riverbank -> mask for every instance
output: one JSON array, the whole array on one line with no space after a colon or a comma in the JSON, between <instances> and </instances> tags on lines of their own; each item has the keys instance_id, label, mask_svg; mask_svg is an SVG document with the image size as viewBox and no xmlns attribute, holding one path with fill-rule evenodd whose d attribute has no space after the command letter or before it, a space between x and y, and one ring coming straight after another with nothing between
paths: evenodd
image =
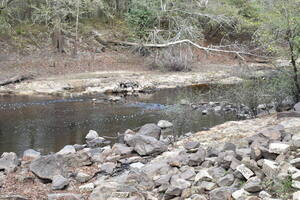
<instances>
[{"instance_id":1,"label":"riverbank","mask_svg":"<svg viewBox=\"0 0 300 200\"><path fill-rule=\"evenodd\" d=\"M299 110L283 114L276 114L249 120L234 122L228 122L214 127L209 130L187 135L181 140L174 143L172 136L162 134L173 125L165 121L161 121L157 124L147 124L136 132L128 130L119 139L125 143L117 143L111 147L105 145L105 139L98 136L95 131L90 131L86 137L86 144L80 145L68 145L55 154L41 156L39 152L31 150L25 151L23 157L19 158L13 153L4 153L0 160L0 199L52 199L87 199L91 200L124 199L210 199L214 200L225 199L299 199L299 155L298 150L299 146L300 118L296 117Z\"/></svg>"}]
</instances>

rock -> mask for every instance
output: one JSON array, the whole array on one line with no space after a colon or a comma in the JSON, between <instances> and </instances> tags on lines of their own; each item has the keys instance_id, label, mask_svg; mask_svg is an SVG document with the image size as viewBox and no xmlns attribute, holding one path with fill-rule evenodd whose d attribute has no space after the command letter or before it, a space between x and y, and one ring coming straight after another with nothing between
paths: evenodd
<instances>
[{"instance_id":1,"label":"rock","mask_svg":"<svg viewBox=\"0 0 300 200\"><path fill-rule=\"evenodd\" d=\"M235 153L234 151L230 150L227 151L219 153L218 158L218 164L222 167L226 169L229 169L231 164L232 160L235 159L236 154Z\"/></svg>"},{"instance_id":2,"label":"rock","mask_svg":"<svg viewBox=\"0 0 300 200\"><path fill-rule=\"evenodd\" d=\"M63 154L56 154L57 162L59 162L60 163L62 167L67 168L71 167L72 168L76 168L84 166L88 166L92 164L91 158L88 153L87 151L83 150L75 153Z\"/></svg>"},{"instance_id":3,"label":"rock","mask_svg":"<svg viewBox=\"0 0 300 200\"><path fill-rule=\"evenodd\" d=\"M77 173L75 178L78 182L83 183L84 183L90 180L93 176L87 174L82 172L78 172L80 173Z\"/></svg>"},{"instance_id":4,"label":"rock","mask_svg":"<svg viewBox=\"0 0 300 200\"><path fill-rule=\"evenodd\" d=\"M235 188L227 187L220 187L222 188L217 188L213 190L209 193L210 199L211 200L221 200L230 199L230 198L232 194L236 189Z\"/></svg>"},{"instance_id":5,"label":"rock","mask_svg":"<svg viewBox=\"0 0 300 200\"><path fill-rule=\"evenodd\" d=\"M148 136L144 135L132 135L126 134L124 138L125 142L130 146L134 148L134 149L138 154L143 156L146 155L159 154L167 150L167 146L163 143L160 141L159 141L153 137Z\"/></svg>"},{"instance_id":6,"label":"rock","mask_svg":"<svg viewBox=\"0 0 300 200\"><path fill-rule=\"evenodd\" d=\"M296 159L292 159L290 162L290 164L299 169L300 169L300 158L294 158Z\"/></svg>"},{"instance_id":7,"label":"rock","mask_svg":"<svg viewBox=\"0 0 300 200\"><path fill-rule=\"evenodd\" d=\"M160 175L153 177L153 179L155 186L168 185L169 185L169 182L171 178L171 175L169 174L165 174L167 175Z\"/></svg>"},{"instance_id":8,"label":"rock","mask_svg":"<svg viewBox=\"0 0 300 200\"><path fill-rule=\"evenodd\" d=\"M245 182L244 188L246 191L251 193L260 192L262 189L261 179L260 179L257 177L251 177L253 178L249 178L246 183Z\"/></svg>"},{"instance_id":9,"label":"rock","mask_svg":"<svg viewBox=\"0 0 300 200\"><path fill-rule=\"evenodd\" d=\"M198 194L194 194L189 198L192 200L207 200L207 198L203 195Z\"/></svg>"},{"instance_id":10,"label":"rock","mask_svg":"<svg viewBox=\"0 0 300 200\"><path fill-rule=\"evenodd\" d=\"M251 159L256 160L256 161L262 158L262 152L258 146L252 146L251 149L251 154L250 155Z\"/></svg>"},{"instance_id":11,"label":"rock","mask_svg":"<svg viewBox=\"0 0 300 200\"><path fill-rule=\"evenodd\" d=\"M24 151L22 160L23 159L25 161L31 161L36 159L40 157L41 155L41 153L32 149L29 149L25 151Z\"/></svg>"},{"instance_id":12,"label":"rock","mask_svg":"<svg viewBox=\"0 0 300 200\"><path fill-rule=\"evenodd\" d=\"M292 180L292 187L298 189L300 189L300 181Z\"/></svg>"},{"instance_id":13,"label":"rock","mask_svg":"<svg viewBox=\"0 0 300 200\"><path fill-rule=\"evenodd\" d=\"M294 192L293 195L293 200L300 200L300 191L296 191L298 192Z\"/></svg>"},{"instance_id":14,"label":"rock","mask_svg":"<svg viewBox=\"0 0 300 200\"><path fill-rule=\"evenodd\" d=\"M66 145L65 147L55 154L60 155L61 155L73 153L76 153L76 151L73 145Z\"/></svg>"},{"instance_id":15,"label":"rock","mask_svg":"<svg viewBox=\"0 0 300 200\"><path fill-rule=\"evenodd\" d=\"M144 167L146 165L140 162L136 162L138 163L134 163L130 164L130 167L134 169L140 169Z\"/></svg>"},{"instance_id":16,"label":"rock","mask_svg":"<svg viewBox=\"0 0 300 200\"><path fill-rule=\"evenodd\" d=\"M79 187L79 190L82 192L89 192L93 191L94 187L95 187L94 183L90 183L83 185Z\"/></svg>"},{"instance_id":17,"label":"rock","mask_svg":"<svg viewBox=\"0 0 300 200\"><path fill-rule=\"evenodd\" d=\"M50 155L48 156L43 156L31 162L30 167L29 167L32 172L40 178L44 179L48 179L52 180L52 178L56 175L60 175L64 174L64 168L63 168L61 163L58 160L55 155Z\"/></svg>"},{"instance_id":18,"label":"rock","mask_svg":"<svg viewBox=\"0 0 300 200\"><path fill-rule=\"evenodd\" d=\"M251 153L251 148L239 148L241 149L236 149L236 155L237 159L241 160L245 157L250 157Z\"/></svg>"},{"instance_id":19,"label":"rock","mask_svg":"<svg viewBox=\"0 0 300 200\"><path fill-rule=\"evenodd\" d=\"M48 194L48 200L83 200L83 199L82 195L78 194L68 193L56 193L52 194Z\"/></svg>"},{"instance_id":20,"label":"rock","mask_svg":"<svg viewBox=\"0 0 300 200\"><path fill-rule=\"evenodd\" d=\"M299 112L300 112L300 102L299 102L295 104L293 108L294 108L294 111Z\"/></svg>"},{"instance_id":21,"label":"rock","mask_svg":"<svg viewBox=\"0 0 300 200\"><path fill-rule=\"evenodd\" d=\"M106 140L102 137L98 137L91 140L88 140L87 143L88 147L91 148L95 148L102 147L110 143L111 142Z\"/></svg>"},{"instance_id":22,"label":"rock","mask_svg":"<svg viewBox=\"0 0 300 200\"><path fill-rule=\"evenodd\" d=\"M153 137L158 140L160 139L161 132L161 128L155 124L153 124L149 123L151 124L146 124L140 128L138 132L135 134L140 135Z\"/></svg>"},{"instance_id":23,"label":"rock","mask_svg":"<svg viewBox=\"0 0 300 200\"><path fill-rule=\"evenodd\" d=\"M120 144L116 143L112 148L112 150L115 154L120 155L127 155L132 153L133 149L132 147L128 147L128 146L124 144Z\"/></svg>"},{"instance_id":24,"label":"rock","mask_svg":"<svg viewBox=\"0 0 300 200\"><path fill-rule=\"evenodd\" d=\"M68 179L67 179L60 175L55 175L53 178L52 185L52 189L55 190L60 190L65 188L69 183Z\"/></svg>"},{"instance_id":25,"label":"rock","mask_svg":"<svg viewBox=\"0 0 300 200\"><path fill-rule=\"evenodd\" d=\"M213 182L202 181L202 182L197 183L197 184L200 188L205 190L206 191L210 191L216 188L217 188L217 184Z\"/></svg>"},{"instance_id":26,"label":"rock","mask_svg":"<svg viewBox=\"0 0 300 200\"><path fill-rule=\"evenodd\" d=\"M4 184L6 177L3 172L0 172L0 189L3 184Z\"/></svg>"},{"instance_id":27,"label":"rock","mask_svg":"<svg viewBox=\"0 0 300 200\"><path fill-rule=\"evenodd\" d=\"M94 130L90 130L88 134L86 135L85 139L89 141L90 141L99 137L98 133L95 131Z\"/></svg>"},{"instance_id":28,"label":"rock","mask_svg":"<svg viewBox=\"0 0 300 200\"><path fill-rule=\"evenodd\" d=\"M300 181L300 171L296 171L298 172L292 174L292 179L295 180Z\"/></svg>"},{"instance_id":29,"label":"rock","mask_svg":"<svg viewBox=\"0 0 300 200\"><path fill-rule=\"evenodd\" d=\"M248 168L243 164L242 164L238 166L237 166L236 170L242 174L247 180L255 174Z\"/></svg>"},{"instance_id":30,"label":"rock","mask_svg":"<svg viewBox=\"0 0 300 200\"><path fill-rule=\"evenodd\" d=\"M232 143L228 142L224 144L222 150L223 151L231 151L235 152L236 150L236 145Z\"/></svg>"},{"instance_id":31,"label":"rock","mask_svg":"<svg viewBox=\"0 0 300 200\"><path fill-rule=\"evenodd\" d=\"M239 189L241 190L238 190L232 193L232 195L233 199L238 200L242 199L241 200L248 198L247 197L251 194L243 189Z\"/></svg>"},{"instance_id":32,"label":"rock","mask_svg":"<svg viewBox=\"0 0 300 200\"><path fill-rule=\"evenodd\" d=\"M88 146L86 144L80 145L82 144L74 144L73 147L74 147L76 151L78 151L82 150Z\"/></svg>"},{"instance_id":33,"label":"rock","mask_svg":"<svg viewBox=\"0 0 300 200\"><path fill-rule=\"evenodd\" d=\"M184 170L183 171L179 176L181 178L185 180L190 180L196 176L196 174L194 168L190 167L189 167ZM182 171L182 167L180 170Z\"/></svg>"},{"instance_id":34,"label":"rock","mask_svg":"<svg viewBox=\"0 0 300 200\"><path fill-rule=\"evenodd\" d=\"M116 168L117 164L112 162L107 162L102 164L101 164L100 168L102 172L104 172L109 174L113 173L114 169Z\"/></svg>"},{"instance_id":35,"label":"rock","mask_svg":"<svg viewBox=\"0 0 300 200\"><path fill-rule=\"evenodd\" d=\"M263 165L262 170L266 176L273 178L277 176L279 172L280 168L279 168L277 163L273 161L264 159L263 161Z\"/></svg>"},{"instance_id":36,"label":"rock","mask_svg":"<svg viewBox=\"0 0 300 200\"><path fill-rule=\"evenodd\" d=\"M289 151L290 147L290 145L282 143L270 143L269 147L269 151L272 153L281 154L287 153Z\"/></svg>"},{"instance_id":37,"label":"rock","mask_svg":"<svg viewBox=\"0 0 300 200\"><path fill-rule=\"evenodd\" d=\"M200 147L196 153L193 153L189 154L188 159L188 165L191 166L197 166L201 164L205 159L207 152L206 154L206 150Z\"/></svg>"},{"instance_id":38,"label":"rock","mask_svg":"<svg viewBox=\"0 0 300 200\"><path fill-rule=\"evenodd\" d=\"M184 148L187 150L191 150L199 148L200 144L199 142L195 141L189 141L184 144Z\"/></svg>"},{"instance_id":39,"label":"rock","mask_svg":"<svg viewBox=\"0 0 300 200\"><path fill-rule=\"evenodd\" d=\"M267 199L272 197L270 194L265 191L261 191L259 194L259 197L263 199Z\"/></svg>"},{"instance_id":40,"label":"rock","mask_svg":"<svg viewBox=\"0 0 300 200\"><path fill-rule=\"evenodd\" d=\"M0 200L29 200L29 199L23 196L19 195L1 195L0 193Z\"/></svg>"},{"instance_id":41,"label":"rock","mask_svg":"<svg viewBox=\"0 0 300 200\"><path fill-rule=\"evenodd\" d=\"M165 193L166 195L175 196L180 196L183 190L191 186L191 183L183 179L174 179L176 180L171 181L171 185L170 185Z\"/></svg>"},{"instance_id":42,"label":"rock","mask_svg":"<svg viewBox=\"0 0 300 200\"><path fill-rule=\"evenodd\" d=\"M14 172L19 164L19 161L16 154L12 152L9 153L5 152L1 155L0 160L0 171L3 170L8 173Z\"/></svg>"},{"instance_id":43,"label":"rock","mask_svg":"<svg viewBox=\"0 0 300 200\"><path fill-rule=\"evenodd\" d=\"M282 132L284 128L284 127L280 125L276 125L278 126L269 127L261 131L260 134L269 139L270 140L276 141L280 141L282 138Z\"/></svg>"},{"instance_id":44,"label":"rock","mask_svg":"<svg viewBox=\"0 0 300 200\"><path fill-rule=\"evenodd\" d=\"M208 169L208 173L212 176L214 180L218 180L220 178L225 176L226 174L226 170L224 168L220 167L215 167Z\"/></svg>"},{"instance_id":45,"label":"rock","mask_svg":"<svg viewBox=\"0 0 300 200\"><path fill-rule=\"evenodd\" d=\"M300 148L300 136L298 133L297 135L293 135L292 138L293 146L297 148Z\"/></svg>"},{"instance_id":46,"label":"rock","mask_svg":"<svg viewBox=\"0 0 300 200\"><path fill-rule=\"evenodd\" d=\"M201 169L197 174L195 177L195 181L196 183L200 181L212 181L213 179L213 177L208 173L208 169Z\"/></svg>"},{"instance_id":47,"label":"rock","mask_svg":"<svg viewBox=\"0 0 300 200\"><path fill-rule=\"evenodd\" d=\"M164 120L160 120L157 125L158 126L163 129L169 128L174 126L173 125L171 122Z\"/></svg>"},{"instance_id":48,"label":"rock","mask_svg":"<svg viewBox=\"0 0 300 200\"><path fill-rule=\"evenodd\" d=\"M221 187L227 186L231 186L233 183L235 178L234 177L232 174L229 174L225 175L226 176L220 178L217 182L217 184Z\"/></svg>"}]
</instances>

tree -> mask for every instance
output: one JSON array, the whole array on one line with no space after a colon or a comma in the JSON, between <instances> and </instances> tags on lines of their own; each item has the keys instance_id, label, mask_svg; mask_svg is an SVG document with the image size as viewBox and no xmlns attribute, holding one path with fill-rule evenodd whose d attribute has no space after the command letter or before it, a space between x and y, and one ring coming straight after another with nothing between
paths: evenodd
<instances>
[{"instance_id":1,"label":"tree","mask_svg":"<svg viewBox=\"0 0 300 200\"><path fill-rule=\"evenodd\" d=\"M292 77L296 88L295 93L295 100L299 102L300 87L299 82L297 60L300 54L300 0L273 0L273 5L265 5L265 10L262 10L265 14L262 28L260 30L258 35L263 44L268 50L276 53L283 56L288 56L291 62L292 70Z\"/></svg>"}]
</instances>

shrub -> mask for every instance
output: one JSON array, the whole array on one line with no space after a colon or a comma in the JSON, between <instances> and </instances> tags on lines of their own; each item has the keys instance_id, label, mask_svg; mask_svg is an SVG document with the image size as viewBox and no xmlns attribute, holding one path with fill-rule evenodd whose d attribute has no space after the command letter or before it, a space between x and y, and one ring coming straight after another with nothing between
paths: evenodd
<instances>
[{"instance_id":1,"label":"shrub","mask_svg":"<svg viewBox=\"0 0 300 200\"><path fill-rule=\"evenodd\" d=\"M182 48L170 47L170 48L162 50L155 56L151 58L151 62L150 67L152 69L158 69L162 71L172 71L176 72L185 71L189 71L192 69L193 59L193 53L191 49L189 48Z\"/></svg>"}]
</instances>

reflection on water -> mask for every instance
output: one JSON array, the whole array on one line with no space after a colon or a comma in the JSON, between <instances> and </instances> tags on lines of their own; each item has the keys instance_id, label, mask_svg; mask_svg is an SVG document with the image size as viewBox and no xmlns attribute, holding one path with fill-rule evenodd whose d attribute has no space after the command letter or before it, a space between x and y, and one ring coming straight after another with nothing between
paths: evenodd
<instances>
[{"instance_id":1,"label":"reflection on water","mask_svg":"<svg viewBox=\"0 0 300 200\"><path fill-rule=\"evenodd\" d=\"M175 133L179 135L191 131L196 131L200 130L204 127L209 127L234 119L234 115L226 115L224 116L211 114L203 117L200 112L189 107L177 104L180 100L189 96L193 96L194 93L205 92L203 89L188 88L190 89L176 89L162 90L150 95L145 95L138 97L128 97L125 103L121 104L99 103L95 103L90 99L102 97L90 97L67 99L60 99L20 97L0 97L0 153L4 152L13 151L21 154L25 149L32 148L42 151L44 153L53 152L57 151L67 144L79 144L84 143L84 137L90 129L96 130L100 135L107 136L116 136L118 132L122 132L129 128L132 129L139 127L146 123L156 123L161 119L169 120L175 124Z\"/></svg>"}]
</instances>

